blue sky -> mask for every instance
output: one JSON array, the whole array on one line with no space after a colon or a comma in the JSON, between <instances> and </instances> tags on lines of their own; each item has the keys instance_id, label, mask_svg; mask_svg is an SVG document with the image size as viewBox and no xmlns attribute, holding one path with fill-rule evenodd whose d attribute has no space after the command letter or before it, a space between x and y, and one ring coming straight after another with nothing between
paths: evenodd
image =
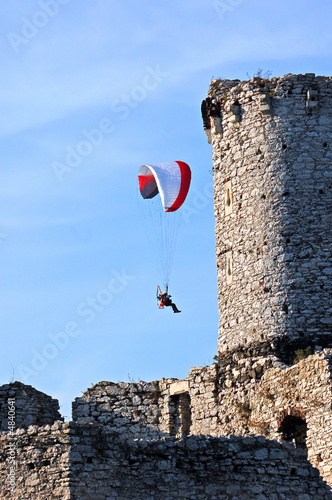
<instances>
[{"instance_id":1,"label":"blue sky","mask_svg":"<svg viewBox=\"0 0 332 500\"><path fill-rule=\"evenodd\" d=\"M217 282L215 265L211 146L206 142L199 106L206 95L211 79L216 77L247 79L261 68L274 74L314 72L319 75L331 75L331 25L332 3L326 0L268 3L257 0L191 0L159 2L141 1L16 0L2 3L1 36L2 80L1 85L1 216L0 223L1 345L0 384L19 379L59 399L63 415L70 417L70 403L88 387L101 380L155 380L164 377L185 378L191 367L210 364L217 351ZM192 184L184 208L171 277L170 291L182 313L175 315L170 309L161 311L156 308L155 289L162 279L155 252L147 240L139 210L137 175L140 164L184 160L192 168Z\"/></svg>"}]
</instances>

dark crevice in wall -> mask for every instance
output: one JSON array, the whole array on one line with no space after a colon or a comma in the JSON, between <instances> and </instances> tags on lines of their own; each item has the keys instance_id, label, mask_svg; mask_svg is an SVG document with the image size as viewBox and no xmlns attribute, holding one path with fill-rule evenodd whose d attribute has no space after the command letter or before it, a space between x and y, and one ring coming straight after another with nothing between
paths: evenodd
<instances>
[{"instance_id":1,"label":"dark crevice in wall","mask_svg":"<svg viewBox=\"0 0 332 500\"><path fill-rule=\"evenodd\" d=\"M190 432L191 423L191 417L190 396L188 392L184 393L170 396L170 412L171 416L170 429L170 434L174 436L181 434L186 434L187 436Z\"/></svg>"},{"instance_id":2,"label":"dark crevice in wall","mask_svg":"<svg viewBox=\"0 0 332 500\"><path fill-rule=\"evenodd\" d=\"M302 449L307 453L306 439L307 435L307 425L305 421L301 418L296 416L289 415L284 418L278 430L282 435L282 439L285 441L291 442L296 446L294 447Z\"/></svg>"}]
</instances>

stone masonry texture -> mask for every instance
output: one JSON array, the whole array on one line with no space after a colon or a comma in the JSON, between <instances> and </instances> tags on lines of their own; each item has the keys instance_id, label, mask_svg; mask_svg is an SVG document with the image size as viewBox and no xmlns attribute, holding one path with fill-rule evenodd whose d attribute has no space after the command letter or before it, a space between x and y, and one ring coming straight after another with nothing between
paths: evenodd
<instances>
[{"instance_id":1,"label":"stone masonry texture","mask_svg":"<svg viewBox=\"0 0 332 500\"><path fill-rule=\"evenodd\" d=\"M219 352L253 342L271 341L277 337L317 339L331 334L332 293L332 226L331 222L332 210L332 78L307 74L286 76L265 80L259 77L243 82L236 80L213 80L202 108L205 130L213 148L213 164L215 195L216 244L219 310Z\"/></svg>"},{"instance_id":2,"label":"stone masonry texture","mask_svg":"<svg viewBox=\"0 0 332 500\"><path fill-rule=\"evenodd\" d=\"M141 406L149 406L152 398L162 398L162 391L155 393L156 383L149 384L144 382L133 384L102 382L85 393L82 398L77 398L73 406L80 421L66 422L56 421L51 425L31 426L27 429L18 428L13 433L2 431L0 451L1 498L44 500L58 498L66 500L155 499L258 499L262 500L277 499L332 499L330 489L307 459L302 449L297 449L290 443L253 435L244 436L214 437L210 435L188 435L181 433L177 436L159 430L163 425L163 418L157 418L150 424L145 421L150 412L143 409L139 414ZM14 491L9 490L7 482L8 449L14 442L16 455L16 486ZM163 380L159 383L166 399L174 397L173 392L183 390L184 385L174 380ZM193 373L196 380L198 372L196 368ZM119 408L118 402L122 402L123 412ZM101 410L102 403L108 407ZM137 394L142 394L139 402Z\"/></svg>"},{"instance_id":3,"label":"stone masonry texture","mask_svg":"<svg viewBox=\"0 0 332 500\"><path fill-rule=\"evenodd\" d=\"M59 410L59 405L58 401L53 399L49 396L35 389L31 386L26 385L20 382L13 383L4 385L0 387L0 431L8 430L8 398L15 398L15 423L17 427L25 429L32 425L42 425L51 424L56 420L62 420Z\"/></svg>"}]
</instances>

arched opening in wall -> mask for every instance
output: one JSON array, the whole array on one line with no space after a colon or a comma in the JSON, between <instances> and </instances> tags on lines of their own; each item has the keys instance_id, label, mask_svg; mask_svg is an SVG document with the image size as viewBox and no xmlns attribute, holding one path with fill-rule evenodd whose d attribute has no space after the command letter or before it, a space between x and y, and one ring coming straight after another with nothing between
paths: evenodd
<instances>
[{"instance_id":1,"label":"arched opening in wall","mask_svg":"<svg viewBox=\"0 0 332 500\"><path fill-rule=\"evenodd\" d=\"M174 436L184 434L189 434L191 425L191 415L190 396L188 392L183 393L170 396L170 434Z\"/></svg>"},{"instance_id":2,"label":"arched opening in wall","mask_svg":"<svg viewBox=\"0 0 332 500\"><path fill-rule=\"evenodd\" d=\"M278 432L282 433L282 438L284 441L293 442L296 448L302 449L307 453L306 439L307 435L307 425L305 417L301 411L297 410L284 411L281 419L278 423Z\"/></svg>"}]
</instances>

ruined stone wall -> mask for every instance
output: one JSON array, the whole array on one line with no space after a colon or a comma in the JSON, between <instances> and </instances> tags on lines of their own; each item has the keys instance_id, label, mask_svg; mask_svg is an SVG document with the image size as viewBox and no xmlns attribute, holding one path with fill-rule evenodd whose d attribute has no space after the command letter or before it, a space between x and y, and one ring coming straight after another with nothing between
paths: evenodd
<instances>
[{"instance_id":1,"label":"ruined stone wall","mask_svg":"<svg viewBox=\"0 0 332 500\"><path fill-rule=\"evenodd\" d=\"M152 382L124 383L101 382L92 387L73 403L73 422L59 422L41 427L36 425L10 432L2 432L0 436L0 478L2 486L1 497L17 499L34 498L38 499L51 498L108 500L112 498L166 498L203 499L216 497L227 499L238 495L242 498L288 499L308 495L307 499L332 498L330 490L321 478L332 484L330 469L332 452L331 365L332 350L325 350L303 360L291 367L287 367L274 356L245 358L241 353L229 353L212 366L193 368L185 380L167 379ZM289 416L301 417L306 427L303 449L295 449L293 435L286 435L285 424ZM13 449L15 457L15 490L11 492L8 473Z\"/></svg>"},{"instance_id":2,"label":"ruined stone wall","mask_svg":"<svg viewBox=\"0 0 332 500\"><path fill-rule=\"evenodd\" d=\"M191 402L189 392L189 382L175 379L161 379L160 381L131 383L114 383L105 381L100 382L89 389L80 397L76 398L72 406L72 413L73 421L80 423L96 422L110 425L113 429L121 430L135 438L159 438L165 433L175 436L179 436L190 433L191 425Z\"/></svg>"},{"instance_id":3,"label":"ruined stone wall","mask_svg":"<svg viewBox=\"0 0 332 500\"><path fill-rule=\"evenodd\" d=\"M11 408L11 417L10 421L14 424L14 428L27 428L32 425L40 425L52 424L57 420L63 420L59 412L59 405L58 401L28 385L16 381L12 383L0 386L0 431L5 431L9 430L8 421L9 412ZM10 405L8 404L10 399Z\"/></svg>"},{"instance_id":4,"label":"ruined stone wall","mask_svg":"<svg viewBox=\"0 0 332 500\"><path fill-rule=\"evenodd\" d=\"M211 366L192 368L186 380L166 379L149 383L141 382L135 384L103 382L95 385L73 404L73 419L79 423L96 422L108 425L113 430L136 439L160 439L165 435L180 437L187 435L209 435L217 437L237 435L247 436L260 435L283 442L287 440L304 449L312 465L318 468L323 478L332 486L331 464L332 460L331 360L332 350L326 349L297 362L294 366L285 365L275 356L245 356L240 352L227 353ZM295 435L282 433L283 426L287 421L287 416L299 418L298 424L305 426L302 442L295 442Z\"/></svg>"},{"instance_id":5,"label":"ruined stone wall","mask_svg":"<svg viewBox=\"0 0 332 500\"><path fill-rule=\"evenodd\" d=\"M1 486L1 498L14 500L60 498L66 500L107 500L119 498L124 500L169 499L205 500L215 498L229 500L234 498L267 500L306 499L324 500L332 498L331 492L305 457L302 450L296 450L290 445L267 440L263 437L244 437L218 438L195 436L179 439L167 436L157 439L133 439L131 435L99 423L68 423L58 422L52 426L38 427L34 426L15 432L17 456L17 484L13 493L7 489L5 452L9 440L14 439L6 433L0 434L1 452L0 472Z\"/></svg>"},{"instance_id":6,"label":"ruined stone wall","mask_svg":"<svg viewBox=\"0 0 332 500\"><path fill-rule=\"evenodd\" d=\"M313 465L318 468L321 474L328 483L332 486L332 421L331 398L332 350L327 350L309 357L290 367L277 367L264 373L255 391L252 392L249 404L250 413L248 417L248 426L257 434L264 434L258 431L266 426L266 435L270 438L282 439L286 437L280 434L280 430L288 417L296 417L299 421L303 421L306 427L305 444L308 458ZM291 441L296 441L296 427L289 437Z\"/></svg>"},{"instance_id":7,"label":"ruined stone wall","mask_svg":"<svg viewBox=\"0 0 332 500\"><path fill-rule=\"evenodd\" d=\"M43 427L31 426L27 429L17 429L13 434L6 432L0 433L0 499L6 499L21 500L25 499L44 500L52 498L58 498L64 500L69 500L69 479L70 465L69 461L70 441L70 423L56 422L52 426L47 425ZM12 475L12 481L9 477L11 450L14 451L15 464Z\"/></svg>"},{"instance_id":8,"label":"ruined stone wall","mask_svg":"<svg viewBox=\"0 0 332 500\"><path fill-rule=\"evenodd\" d=\"M81 454L82 458L81 463L77 462L77 482L71 498L78 499L105 500L115 498L144 500L149 499L180 499L205 500L209 498L228 499L237 498L259 500L311 498L316 500L332 498L330 490L318 476L318 471L312 468L302 452L261 437L244 438L240 437L224 438L199 437L193 436L181 439L170 437L151 441L143 439L135 440L108 431L107 427L103 429L105 448L103 454L93 455L90 466L84 465L85 455Z\"/></svg>"},{"instance_id":9,"label":"ruined stone wall","mask_svg":"<svg viewBox=\"0 0 332 500\"><path fill-rule=\"evenodd\" d=\"M216 242L219 308L219 352L252 342L267 341L283 335L293 338L307 337L313 339L322 334L331 334L332 288L331 282L332 232L331 218L332 212L332 78L307 75L288 75L267 80L258 77L246 82L223 80L213 80L202 109L205 127L213 149L213 163L215 194Z\"/></svg>"},{"instance_id":10,"label":"ruined stone wall","mask_svg":"<svg viewBox=\"0 0 332 500\"><path fill-rule=\"evenodd\" d=\"M76 398L72 405L72 417L74 422L81 423L99 423L129 434L134 438L156 437L159 435L160 425L161 407L159 382L152 382L148 383L143 381L136 383L115 383L102 381L87 390L80 398Z\"/></svg>"},{"instance_id":11,"label":"ruined stone wall","mask_svg":"<svg viewBox=\"0 0 332 500\"><path fill-rule=\"evenodd\" d=\"M192 369L188 377L192 414L192 425L190 430L191 434L211 434L215 436L248 435L263 435L269 439L275 439L281 442L288 441L304 449L311 463L318 468L323 478L332 486L332 412L331 408L332 350L326 349L299 361L294 366L288 366L280 362L275 356L261 357L245 357L236 352L228 354L221 358L218 365ZM291 427L285 432L284 426L291 419ZM302 427L302 437L297 434Z\"/></svg>"},{"instance_id":12,"label":"ruined stone wall","mask_svg":"<svg viewBox=\"0 0 332 500\"><path fill-rule=\"evenodd\" d=\"M219 409L219 387L218 366L215 362L212 366L204 367L196 367L191 369L187 379L189 383L189 390L191 402L191 416L192 424L190 432L197 435L201 434L205 435L209 434L215 436L221 436L218 411Z\"/></svg>"}]
</instances>

